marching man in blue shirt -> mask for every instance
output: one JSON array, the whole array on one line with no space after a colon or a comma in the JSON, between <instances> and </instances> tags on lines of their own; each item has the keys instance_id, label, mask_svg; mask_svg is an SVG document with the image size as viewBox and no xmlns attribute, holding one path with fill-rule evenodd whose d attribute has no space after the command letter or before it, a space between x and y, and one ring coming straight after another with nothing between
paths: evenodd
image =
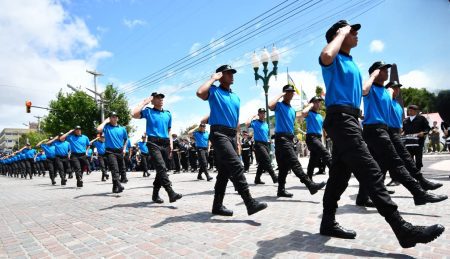
<instances>
[{"instance_id":1,"label":"marching man in blue shirt","mask_svg":"<svg viewBox=\"0 0 450 259\"><path fill-rule=\"evenodd\" d=\"M55 149L55 167L59 172L59 173L61 180L61 185L65 186L67 181L66 179L66 175L71 173L71 169L69 160L68 155L69 157L70 146L68 142L63 140L62 141L62 136L65 134L61 132L59 135L50 140L45 144L48 146L52 145Z\"/></svg>"},{"instance_id":2,"label":"marching man in blue shirt","mask_svg":"<svg viewBox=\"0 0 450 259\"><path fill-rule=\"evenodd\" d=\"M143 171L143 177L149 177L150 175L149 171L148 173L149 167L150 162L151 164L149 153L149 151L147 147L146 134L142 135L141 141L137 142L139 148L140 154L140 158L141 164Z\"/></svg>"},{"instance_id":3,"label":"marching man in blue shirt","mask_svg":"<svg viewBox=\"0 0 450 259\"><path fill-rule=\"evenodd\" d=\"M206 130L206 124L202 123L199 123L201 124L197 127L189 131L188 134L193 136L195 140L199 161L199 165L200 167L197 178L199 180L203 180L202 175L202 173L204 173L208 182L213 179L209 174L208 171L208 164L207 157L209 146L209 134Z\"/></svg>"},{"instance_id":4,"label":"marching man in blue shirt","mask_svg":"<svg viewBox=\"0 0 450 259\"><path fill-rule=\"evenodd\" d=\"M308 105L304 108L301 115L305 118L307 130L306 133L306 144L310 152L310 156L307 171L307 175L312 179L314 168L316 167L323 161L328 168L332 167L331 166L331 156L327 149L324 146L322 142L322 133L323 119L322 115L318 112L321 106L322 98L315 96L310 101Z\"/></svg>"},{"instance_id":5,"label":"marching man in blue shirt","mask_svg":"<svg viewBox=\"0 0 450 259\"><path fill-rule=\"evenodd\" d=\"M90 141L90 145L92 146L92 145L96 148L98 157L97 158L99 162L99 166L102 173L101 181L105 181L109 179L109 176L107 172L105 163L105 159L107 159L106 152L105 143L105 139L104 135L98 133L98 137L93 140Z\"/></svg>"},{"instance_id":6,"label":"marching man in blue shirt","mask_svg":"<svg viewBox=\"0 0 450 259\"><path fill-rule=\"evenodd\" d=\"M41 147L43 151L44 150L46 157L46 163L49 173L50 178L53 186L54 185L56 184L55 179L56 175L55 166L55 156L56 156L55 152L55 148L52 144L51 146L43 143L51 140L51 138L48 139L45 139L40 142L35 146L37 147ZM62 174L61 177L62 179Z\"/></svg>"},{"instance_id":7,"label":"marching man in blue shirt","mask_svg":"<svg viewBox=\"0 0 450 259\"><path fill-rule=\"evenodd\" d=\"M296 112L290 104L295 92L293 85L285 85L283 88L283 93L274 98L269 104L269 109L275 112L275 153L279 171L278 186L277 197L286 197L290 198L294 195L285 190L286 178L290 169L299 178L301 182L305 184L309 191L312 195L316 193L326 185L326 182L317 183L313 182L304 172L300 163L294 147L294 125L296 117ZM284 99L280 103L279 101L280 97Z\"/></svg>"},{"instance_id":8,"label":"marching man in blue shirt","mask_svg":"<svg viewBox=\"0 0 450 259\"><path fill-rule=\"evenodd\" d=\"M258 165L255 178L255 184L265 184L265 182L261 181L261 176L263 172L268 172L272 179L273 183L278 183L278 178L273 169L270 156L270 152L269 129L268 125L265 121L266 117L266 109L260 108L258 111L257 115L250 117L246 123L246 128L253 128L253 136L255 143L255 154Z\"/></svg>"},{"instance_id":9,"label":"marching man in blue shirt","mask_svg":"<svg viewBox=\"0 0 450 259\"><path fill-rule=\"evenodd\" d=\"M181 194L175 192L172 188L172 184L167 173L168 169L167 170L166 162L172 154L173 144L170 132L172 125L172 116L170 112L163 109L163 102L165 95L161 93L154 92L133 109L132 116L136 119L146 119L147 146L154 166L156 170L156 176L153 185L153 191L152 200L156 203L161 203L165 202L159 197L159 191L162 186L168 194L171 203L183 198ZM153 108L143 108L151 103L153 104Z\"/></svg>"},{"instance_id":10,"label":"marching man in blue shirt","mask_svg":"<svg viewBox=\"0 0 450 259\"><path fill-rule=\"evenodd\" d=\"M320 234L328 236L351 239L356 237L356 232L344 229L334 220L340 197L347 187L352 172L356 177L362 186L368 193L378 211L390 225L402 247L412 247L419 243L427 243L435 239L444 231L444 227L438 224L427 227L415 226L405 221L400 215L396 205L391 199L384 184L384 175L369 151L362 137L362 133L358 119L362 96L362 78L359 70L350 53L351 49L357 46L358 40L358 30L362 28L360 24L349 25L344 19L334 24L326 33L327 44L321 53L319 59L326 88L325 104L327 109L327 115L324 122L324 128L333 142L332 156L333 158L328 180L323 199L323 213Z\"/></svg>"},{"instance_id":11,"label":"marching man in blue shirt","mask_svg":"<svg viewBox=\"0 0 450 259\"><path fill-rule=\"evenodd\" d=\"M229 216L233 216L233 211L229 210L223 205L223 201L228 180L231 180L235 188L241 196L247 208L248 215L251 215L266 208L268 204L259 202L252 198L244 173L244 168L238 153L240 143L238 135L239 133L239 121L240 99L231 89L231 85L234 81L233 74L237 71L228 65L221 65L211 77L211 78L198 88L197 92L197 96L203 100L209 102L210 110L209 122L211 131L210 138L216 154L218 171L217 180L215 186L215 192L212 213L216 215ZM218 86L212 85L217 79L221 84Z\"/></svg>"},{"instance_id":12,"label":"marching man in blue shirt","mask_svg":"<svg viewBox=\"0 0 450 259\"><path fill-rule=\"evenodd\" d=\"M70 159L72 169L74 169L77 182L77 187L83 187L83 183L82 179L83 177L83 173L82 168L89 167L89 163L87 159L87 153L89 146L89 141L88 137L82 134L80 125L76 127L63 135L60 139L63 141L67 139L70 145L71 152Z\"/></svg>"},{"instance_id":13,"label":"marching man in blue shirt","mask_svg":"<svg viewBox=\"0 0 450 259\"><path fill-rule=\"evenodd\" d=\"M113 193L119 193L123 192L124 188L119 181L121 173L124 173L125 167L124 155L126 152L126 147L128 139L126 128L118 124L119 117L116 112L111 112L110 116L101 124L97 127L98 133L103 134L105 138L105 150L108 163L108 167L111 171L113 187L112 190Z\"/></svg>"}]
</instances>

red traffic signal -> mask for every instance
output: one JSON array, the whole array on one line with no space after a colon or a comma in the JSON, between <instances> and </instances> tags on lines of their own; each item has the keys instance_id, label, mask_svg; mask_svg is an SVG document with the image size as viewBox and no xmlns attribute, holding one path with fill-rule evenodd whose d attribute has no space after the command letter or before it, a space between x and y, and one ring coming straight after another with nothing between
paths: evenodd
<instances>
[{"instance_id":1,"label":"red traffic signal","mask_svg":"<svg viewBox=\"0 0 450 259\"><path fill-rule=\"evenodd\" d=\"M31 101L27 100L25 104L26 104L26 112L29 113L31 112L31 108L32 104Z\"/></svg>"}]
</instances>

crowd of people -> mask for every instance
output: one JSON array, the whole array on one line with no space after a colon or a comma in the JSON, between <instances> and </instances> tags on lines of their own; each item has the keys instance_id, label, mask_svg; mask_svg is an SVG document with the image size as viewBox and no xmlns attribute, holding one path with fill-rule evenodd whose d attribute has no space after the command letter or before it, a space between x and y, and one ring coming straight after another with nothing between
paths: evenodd
<instances>
[{"instance_id":1,"label":"crowd of people","mask_svg":"<svg viewBox=\"0 0 450 259\"><path fill-rule=\"evenodd\" d=\"M270 136L266 118L267 110L255 106L255 114L245 122L246 130L242 131L239 121L240 98L231 88L236 70L228 65L219 66L211 77L198 88L196 94L200 99L209 103L210 113L194 128L181 138L171 132L172 118L171 112L163 108L165 95L159 92L155 92L138 104L131 112L133 119L146 119L146 131L139 142L132 146L125 127L120 125L117 113L113 112L97 127L98 137L92 140L82 134L82 129L78 126L67 132L41 141L33 148L29 144L12 154L1 158L1 172L5 175L25 178L48 171L52 184L56 184L55 178L59 175L62 185L75 175L77 187L83 188L83 171L89 172L92 159L96 157L102 181L108 181L110 170L113 194L125 191L124 184L128 182L127 171L140 169L143 177L151 177L150 171L155 171L152 199L155 203L164 203L159 194L162 187L167 193L171 203L183 198L182 194L176 192L169 175L169 170L173 170L173 174L191 170L197 172L197 179L212 181L211 170L217 169L212 214L231 217L234 212L224 206L227 182L231 182L245 204L248 216L268 208L268 204L253 198L246 177L254 155L257 165L255 184L264 184L261 178L266 171L277 186L276 197L293 198L285 188L288 172L292 173L314 195L324 188L323 213L320 229L322 235L340 238L352 239L356 237L356 232L342 227L335 218L339 200L353 173L360 185L356 203L360 206L375 207L392 229L402 247L412 247L419 243L429 243L443 233L444 227L439 224L428 226L416 226L403 219L384 182L388 170L392 179L401 184L412 194L415 205L440 202L447 199L446 195L435 194L429 191L442 187L441 183L433 182L425 178L421 171L424 140L429 133L433 136L433 130L414 104L408 107L408 117L403 120L403 108L397 100L402 85L395 81L387 83L390 65L381 61L374 62L368 71L369 78L363 83L361 72L349 52L357 46L360 24L351 25L342 20L330 27L326 34L326 45L320 54L319 60L326 89L325 100L320 97L313 97L302 111L297 112L290 104L295 94L295 87L289 84L283 87L282 91L269 102L268 108L275 113L275 124L274 135ZM300 163L294 128L295 120L305 118L307 127L305 142L310 153L310 157L306 173ZM313 182L313 171L318 167L321 172L326 167L330 170L327 182ZM272 161L271 142L275 148L276 169ZM320 110L324 100L326 117L322 117ZM364 115L359 109L364 98ZM206 124L210 124L210 130L206 131ZM324 145L325 133L328 139Z\"/></svg>"}]
</instances>

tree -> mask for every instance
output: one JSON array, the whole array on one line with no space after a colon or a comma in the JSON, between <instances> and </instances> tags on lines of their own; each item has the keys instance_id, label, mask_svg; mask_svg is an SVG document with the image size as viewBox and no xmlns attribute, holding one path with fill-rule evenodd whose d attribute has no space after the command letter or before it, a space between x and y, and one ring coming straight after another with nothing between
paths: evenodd
<instances>
[{"instance_id":1,"label":"tree","mask_svg":"<svg viewBox=\"0 0 450 259\"><path fill-rule=\"evenodd\" d=\"M19 147L17 142L14 148L16 150L20 149L28 142L33 147L39 142L43 140L48 138L48 134L40 132L30 132L20 136L19 141L21 144Z\"/></svg>"},{"instance_id":2,"label":"tree","mask_svg":"<svg viewBox=\"0 0 450 259\"><path fill-rule=\"evenodd\" d=\"M130 133L134 131L134 130L129 124L131 120L130 111L127 100L124 93L119 93L117 88L110 84L106 86L103 97L105 104L105 117L107 117L110 112L115 111L119 117L119 121L120 125L127 127L127 132Z\"/></svg>"},{"instance_id":3,"label":"tree","mask_svg":"<svg viewBox=\"0 0 450 259\"><path fill-rule=\"evenodd\" d=\"M406 107L412 104L417 105L418 105L423 112L427 113L436 112L436 95L433 93L428 92L425 88L417 89L419 88L402 88L401 92L405 107Z\"/></svg>"},{"instance_id":4,"label":"tree","mask_svg":"<svg viewBox=\"0 0 450 259\"><path fill-rule=\"evenodd\" d=\"M194 124L188 127L184 130L183 129L180 133L180 136L184 136L188 135L188 132L193 129L199 126L197 125L199 124Z\"/></svg>"},{"instance_id":5,"label":"tree","mask_svg":"<svg viewBox=\"0 0 450 259\"><path fill-rule=\"evenodd\" d=\"M61 132L66 132L78 125L82 127L83 133L90 138L96 135L96 127L99 122L99 110L94 100L84 92L78 91L74 93L68 93L64 94L61 90L57 95L57 99L50 101L49 107L51 109L47 117L43 118L42 126L43 130L54 136Z\"/></svg>"}]
</instances>

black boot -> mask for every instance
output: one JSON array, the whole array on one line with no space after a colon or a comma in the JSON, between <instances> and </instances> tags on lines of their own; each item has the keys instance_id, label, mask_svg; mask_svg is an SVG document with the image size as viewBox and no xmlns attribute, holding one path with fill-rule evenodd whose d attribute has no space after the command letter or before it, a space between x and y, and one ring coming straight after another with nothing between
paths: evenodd
<instances>
[{"instance_id":1,"label":"black boot","mask_svg":"<svg viewBox=\"0 0 450 259\"><path fill-rule=\"evenodd\" d=\"M278 183L278 178L276 174L272 171L270 172L269 170L269 173L272 179L273 183Z\"/></svg>"},{"instance_id":2,"label":"black boot","mask_svg":"<svg viewBox=\"0 0 450 259\"><path fill-rule=\"evenodd\" d=\"M374 202L373 204L372 200L368 199L364 201L358 201L357 199L356 204L357 206L366 207L375 207Z\"/></svg>"},{"instance_id":3,"label":"black boot","mask_svg":"<svg viewBox=\"0 0 450 259\"><path fill-rule=\"evenodd\" d=\"M303 180L301 177L301 182L305 184L305 185L308 189L311 195L313 195L318 192L318 190L322 189L326 184L326 182L317 183L313 182L305 173Z\"/></svg>"},{"instance_id":4,"label":"black boot","mask_svg":"<svg viewBox=\"0 0 450 259\"><path fill-rule=\"evenodd\" d=\"M415 205L423 205L427 203L436 203L447 199L449 197L446 195L439 195L431 193L426 192L422 195L414 195L414 197L413 197Z\"/></svg>"},{"instance_id":5,"label":"black boot","mask_svg":"<svg viewBox=\"0 0 450 259\"><path fill-rule=\"evenodd\" d=\"M320 228L320 234L326 236L335 237L345 239L354 239L356 236L356 232L352 230L349 230L344 228L336 222L335 217L334 215L323 215Z\"/></svg>"},{"instance_id":6,"label":"black boot","mask_svg":"<svg viewBox=\"0 0 450 259\"><path fill-rule=\"evenodd\" d=\"M156 203L162 203L165 201L163 200L159 197L159 191L161 187L156 187L154 186L153 188L152 201Z\"/></svg>"},{"instance_id":7,"label":"black boot","mask_svg":"<svg viewBox=\"0 0 450 259\"><path fill-rule=\"evenodd\" d=\"M210 176L208 172L205 172L206 177L207 181L210 181L214 178Z\"/></svg>"},{"instance_id":8,"label":"black boot","mask_svg":"<svg viewBox=\"0 0 450 259\"><path fill-rule=\"evenodd\" d=\"M251 215L256 213L267 208L267 204L262 202L259 202L252 198L249 189L242 191L239 193L241 196L247 208L248 215Z\"/></svg>"},{"instance_id":9,"label":"black boot","mask_svg":"<svg viewBox=\"0 0 450 259\"><path fill-rule=\"evenodd\" d=\"M203 179L202 174L203 173L199 172L197 178L197 180L204 180L204 177Z\"/></svg>"},{"instance_id":10,"label":"black boot","mask_svg":"<svg viewBox=\"0 0 450 259\"><path fill-rule=\"evenodd\" d=\"M265 182L261 181L260 176L257 176L255 179L254 183L257 185L258 184L265 184Z\"/></svg>"},{"instance_id":11,"label":"black boot","mask_svg":"<svg viewBox=\"0 0 450 259\"><path fill-rule=\"evenodd\" d=\"M223 205L224 194L215 194L213 204L212 210L212 214L216 215L227 216L233 216L233 211L228 209L224 206Z\"/></svg>"},{"instance_id":12,"label":"black boot","mask_svg":"<svg viewBox=\"0 0 450 259\"><path fill-rule=\"evenodd\" d=\"M126 171L125 173L121 173L121 176L120 183L127 183L128 181L126 174Z\"/></svg>"},{"instance_id":13,"label":"black boot","mask_svg":"<svg viewBox=\"0 0 450 259\"><path fill-rule=\"evenodd\" d=\"M425 190L434 190L439 188L443 186L443 184L441 183L435 183L428 180L421 174L419 174L416 178L419 182L420 186Z\"/></svg>"},{"instance_id":14,"label":"black boot","mask_svg":"<svg viewBox=\"0 0 450 259\"><path fill-rule=\"evenodd\" d=\"M293 194L286 191L285 188L285 186L286 185L278 183L280 184L278 186L277 197L283 197L292 198L293 196Z\"/></svg>"},{"instance_id":15,"label":"black boot","mask_svg":"<svg viewBox=\"0 0 450 259\"><path fill-rule=\"evenodd\" d=\"M80 180L77 180L77 187L81 188L82 186L83 188L83 182L80 178Z\"/></svg>"},{"instance_id":16,"label":"black boot","mask_svg":"<svg viewBox=\"0 0 450 259\"><path fill-rule=\"evenodd\" d=\"M112 192L115 193L119 193L123 192L124 188L125 189L118 180L113 180L113 187Z\"/></svg>"},{"instance_id":17,"label":"black boot","mask_svg":"<svg viewBox=\"0 0 450 259\"><path fill-rule=\"evenodd\" d=\"M65 178L61 178L61 185L64 186L66 185L67 180Z\"/></svg>"},{"instance_id":18,"label":"black boot","mask_svg":"<svg viewBox=\"0 0 450 259\"><path fill-rule=\"evenodd\" d=\"M182 198L182 194L176 193L169 184L168 186L164 186L164 188L168 194L170 203L172 203Z\"/></svg>"},{"instance_id":19,"label":"black boot","mask_svg":"<svg viewBox=\"0 0 450 259\"><path fill-rule=\"evenodd\" d=\"M405 221L400 215L398 211L396 211L390 216L385 219L390 225L398 240L400 244L403 248L407 248L414 247L418 243L428 243L432 241L442 234L445 229L443 225L437 224L426 227L427 226L415 226L410 223Z\"/></svg>"},{"instance_id":20,"label":"black boot","mask_svg":"<svg viewBox=\"0 0 450 259\"><path fill-rule=\"evenodd\" d=\"M102 174L101 182L102 180L103 182L106 181L105 176L106 175Z\"/></svg>"}]
</instances>

